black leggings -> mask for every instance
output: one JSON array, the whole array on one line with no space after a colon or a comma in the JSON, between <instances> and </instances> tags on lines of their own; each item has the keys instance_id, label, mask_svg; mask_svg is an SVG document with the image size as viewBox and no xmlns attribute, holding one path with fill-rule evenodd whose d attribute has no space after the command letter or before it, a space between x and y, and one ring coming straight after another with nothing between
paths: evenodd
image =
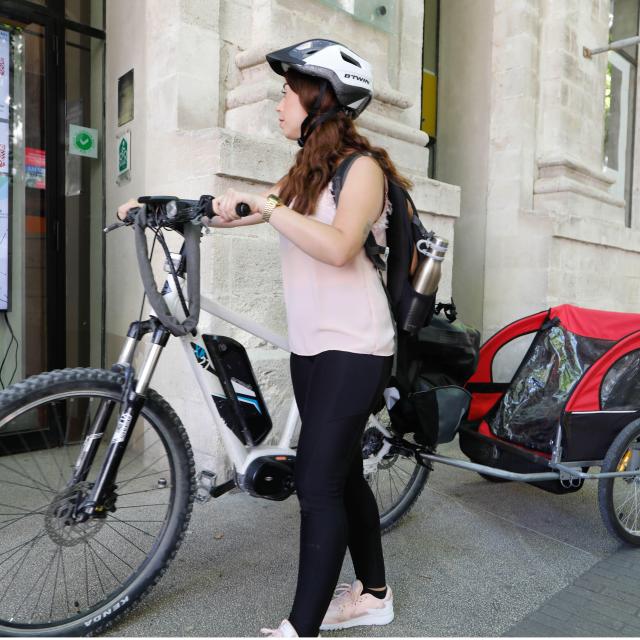
<instances>
[{"instance_id":1,"label":"black leggings","mask_svg":"<svg viewBox=\"0 0 640 640\"><path fill-rule=\"evenodd\" d=\"M379 524L379 514L374 495L364 478L360 441L370 413L388 381L393 358L340 351L326 351L313 356L291 355L291 373L295 397L301 416L301 429L296 456L295 480L301 515L300 552L297 588L289 620L300 636L311 637L316 636L338 580L347 546L351 554L356 576L368 588L383 588L386 584Z\"/></svg>"}]
</instances>

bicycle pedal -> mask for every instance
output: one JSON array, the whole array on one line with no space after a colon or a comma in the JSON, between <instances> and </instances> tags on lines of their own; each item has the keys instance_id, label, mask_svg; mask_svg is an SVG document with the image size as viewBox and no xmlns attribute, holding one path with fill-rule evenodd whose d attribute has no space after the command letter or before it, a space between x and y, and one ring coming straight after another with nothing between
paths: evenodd
<instances>
[{"instance_id":1,"label":"bicycle pedal","mask_svg":"<svg viewBox=\"0 0 640 640\"><path fill-rule=\"evenodd\" d=\"M216 479L216 474L212 471L203 469L198 473L197 480L197 487L195 499L201 503L206 503L211 499L213 490L215 489Z\"/></svg>"}]
</instances>

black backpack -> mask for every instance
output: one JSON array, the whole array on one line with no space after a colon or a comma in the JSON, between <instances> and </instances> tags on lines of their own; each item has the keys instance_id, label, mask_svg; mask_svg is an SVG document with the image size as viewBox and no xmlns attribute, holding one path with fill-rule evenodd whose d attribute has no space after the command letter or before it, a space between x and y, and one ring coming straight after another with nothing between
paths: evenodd
<instances>
[{"instance_id":1,"label":"black backpack","mask_svg":"<svg viewBox=\"0 0 640 640\"><path fill-rule=\"evenodd\" d=\"M416 293L411 284L411 277L425 257L417 250L416 245L419 240L427 240L435 235L424 228L417 214L417 210L407 190L388 177L388 194L392 207L386 231L387 244L386 248L377 244L371 231L366 239L364 247L367 255L379 272L387 271L387 279L385 288L395 325L397 342L402 339L410 305L414 298L421 295ZM353 154L341 162L332 180L333 193L336 206L347 174L355 159L364 154ZM435 295L425 302L428 310L423 326L429 323L435 304Z\"/></svg>"}]
</instances>

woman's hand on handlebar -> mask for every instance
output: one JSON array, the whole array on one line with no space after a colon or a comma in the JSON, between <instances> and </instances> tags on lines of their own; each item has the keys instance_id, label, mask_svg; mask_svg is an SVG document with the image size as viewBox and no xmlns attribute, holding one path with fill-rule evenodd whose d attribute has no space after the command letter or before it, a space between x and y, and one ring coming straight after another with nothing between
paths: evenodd
<instances>
[{"instance_id":1,"label":"woman's hand on handlebar","mask_svg":"<svg viewBox=\"0 0 640 640\"><path fill-rule=\"evenodd\" d=\"M240 219L235 207L240 203L246 203L250 209L252 214L261 213L267 199L260 195L241 192L232 189L228 189L225 194L214 199L212 203L213 211L220 219L219 226L223 226L227 223ZM215 222L214 226L218 226Z\"/></svg>"},{"instance_id":2,"label":"woman's hand on handlebar","mask_svg":"<svg viewBox=\"0 0 640 640\"><path fill-rule=\"evenodd\" d=\"M118 219L122 221L126 219L129 210L135 207L139 207L142 205L135 199L130 199L129 201L119 206L116 214Z\"/></svg>"}]
</instances>

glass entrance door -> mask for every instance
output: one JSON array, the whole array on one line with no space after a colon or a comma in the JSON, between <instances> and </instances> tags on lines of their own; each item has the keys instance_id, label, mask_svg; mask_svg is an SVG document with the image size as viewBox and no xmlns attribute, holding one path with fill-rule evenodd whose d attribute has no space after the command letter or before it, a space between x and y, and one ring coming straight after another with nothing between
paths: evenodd
<instances>
[{"instance_id":1,"label":"glass entrance door","mask_svg":"<svg viewBox=\"0 0 640 640\"><path fill-rule=\"evenodd\" d=\"M103 104L104 33L69 20L59 0L35 10L30 2L22 8L13 2L11 13L2 10L6 3L0 2L0 387L30 375L54 368L103 365ZM91 0L92 15L101 15L101 1Z\"/></svg>"},{"instance_id":2,"label":"glass entrance door","mask_svg":"<svg viewBox=\"0 0 640 640\"><path fill-rule=\"evenodd\" d=\"M47 302L47 277L51 226L47 219L47 158L46 77L46 28L42 24L17 21L3 15L0 27L0 72L4 66L5 74L1 75L3 119L0 123L0 155L5 147L7 151L6 171L0 174L0 213L1 236L5 241L0 247L0 263L6 265L1 276L3 316L0 320L0 383L4 385L48 368L49 357L48 342L54 326Z\"/></svg>"}]
</instances>

